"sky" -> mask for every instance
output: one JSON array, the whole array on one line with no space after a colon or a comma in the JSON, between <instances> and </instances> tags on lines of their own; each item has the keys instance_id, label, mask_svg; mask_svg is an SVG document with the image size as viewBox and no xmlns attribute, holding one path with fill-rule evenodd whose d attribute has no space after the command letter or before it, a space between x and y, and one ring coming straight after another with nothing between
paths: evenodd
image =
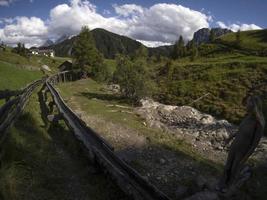
<instances>
[{"instance_id":1,"label":"sky","mask_svg":"<svg viewBox=\"0 0 267 200\"><path fill-rule=\"evenodd\" d=\"M35 46L40 46L48 39L55 41L63 35L72 36L78 34L82 26L87 26L91 29L98 28L103 28L109 31L135 39L141 42L147 46L156 46L173 44L181 34L186 40L192 39L194 32L202 28L207 28L218 27L231 29L232 31L245 30L263 29L267 27L267 0L261 0L160 0L124 0L55 0L0 0L0 40L9 45L14 45L20 42L25 43L26 47Z\"/></svg>"}]
</instances>

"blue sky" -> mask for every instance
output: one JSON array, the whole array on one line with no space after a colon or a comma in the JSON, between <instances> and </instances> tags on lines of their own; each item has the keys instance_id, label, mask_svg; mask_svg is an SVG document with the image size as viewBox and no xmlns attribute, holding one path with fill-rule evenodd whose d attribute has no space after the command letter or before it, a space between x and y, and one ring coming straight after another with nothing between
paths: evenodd
<instances>
[{"instance_id":1,"label":"blue sky","mask_svg":"<svg viewBox=\"0 0 267 200\"><path fill-rule=\"evenodd\" d=\"M136 0L132 1L128 0L124 1L120 0L90 0L89 2L81 0L0 0L0 39L9 43L15 43L19 40L30 45L37 45L48 39L55 39L64 34L71 35L77 34L81 25L86 25L92 28L104 28L117 33L120 33L141 41L146 44L152 46L171 43L180 35L183 35L186 39L190 39L195 31L200 28L209 27L217 27L228 28L234 31L239 29L246 30L263 28L267 27L267 1L263 0L180 0ZM152 18L156 21L151 25ZM179 26L174 29L170 26ZM69 16L67 12L72 13L72 17L69 13ZM35 34L30 34L30 30ZM54 13L51 18L52 11ZM29 30L23 30L28 28L29 26ZM35 26L37 30L33 30ZM68 24L67 20L71 21Z\"/></svg>"}]
</instances>

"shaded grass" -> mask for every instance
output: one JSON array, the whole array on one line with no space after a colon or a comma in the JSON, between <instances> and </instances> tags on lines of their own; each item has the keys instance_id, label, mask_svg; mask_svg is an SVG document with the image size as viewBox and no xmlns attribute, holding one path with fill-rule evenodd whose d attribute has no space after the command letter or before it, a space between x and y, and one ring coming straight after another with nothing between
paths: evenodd
<instances>
[{"instance_id":1,"label":"shaded grass","mask_svg":"<svg viewBox=\"0 0 267 200\"><path fill-rule=\"evenodd\" d=\"M64 199L94 199L98 200L105 199L123 199L122 193L108 180L101 174L92 174L88 169L90 165L81 150L79 144L74 138L71 132L68 130L63 122L46 126L41 117L40 105L36 94L31 99L29 104L23 114L15 124L9 131L7 140L3 148L5 152L0 172L0 193L3 199L9 200L18 199L23 200L40 199L49 199L53 200Z\"/></svg>"}]
</instances>

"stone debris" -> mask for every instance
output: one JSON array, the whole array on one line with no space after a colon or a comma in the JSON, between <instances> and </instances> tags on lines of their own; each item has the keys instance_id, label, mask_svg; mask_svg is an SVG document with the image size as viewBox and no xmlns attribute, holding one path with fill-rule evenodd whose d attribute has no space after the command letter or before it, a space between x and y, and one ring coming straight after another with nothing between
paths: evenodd
<instances>
[{"instance_id":1,"label":"stone debris","mask_svg":"<svg viewBox=\"0 0 267 200\"><path fill-rule=\"evenodd\" d=\"M220 200L220 198L219 198L217 193L215 192L208 191L205 191L197 193L196 194L190 197L185 199L186 200Z\"/></svg>"},{"instance_id":2,"label":"stone debris","mask_svg":"<svg viewBox=\"0 0 267 200\"><path fill-rule=\"evenodd\" d=\"M202 142L206 143L206 146L211 146L215 150L222 150L225 148L225 144L228 138L237 131L237 127L225 120L217 120L212 116L201 112L192 107L188 106L177 106L165 105L154 101L150 99L143 99L139 102L141 103L141 107L136 108L135 112L146 120L147 125L153 128L158 128L168 132L172 132L186 137L190 137L193 142L192 146L196 142Z\"/></svg>"},{"instance_id":3,"label":"stone debris","mask_svg":"<svg viewBox=\"0 0 267 200\"><path fill-rule=\"evenodd\" d=\"M107 85L106 89L111 92L114 93L120 93L120 85L116 84L109 84L111 85Z\"/></svg>"}]
</instances>

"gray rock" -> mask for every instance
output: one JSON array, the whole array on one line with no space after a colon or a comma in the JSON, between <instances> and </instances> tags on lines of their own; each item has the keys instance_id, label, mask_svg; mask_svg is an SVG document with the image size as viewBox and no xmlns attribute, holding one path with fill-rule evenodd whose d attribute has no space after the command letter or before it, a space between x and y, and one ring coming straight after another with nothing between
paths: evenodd
<instances>
[{"instance_id":1,"label":"gray rock","mask_svg":"<svg viewBox=\"0 0 267 200\"><path fill-rule=\"evenodd\" d=\"M217 131L216 134L216 139L221 140L225 140L229 138L229 135L225 129L221 129Z\"/></svg>"},{"instance_id":2,"label":"gray rock","mask_svg":"<svg viewBox=\"0 0 267 200\"><path fill-rule=\"evenodd\" d=\"M203 191L205 192L201 192L197 193L190 197L185 199L186 200L219 200L219 198L217 193L208 191Z\"/></svg>"},{"instance_id":3,"label":"gray rock","mask_svg":"<svg viewBox=\"0 0 267 200\"><path fill-rule=\"evenodd\" d=\"M162 158L161 157L159 161L161 165L162 164L165 164L166 162L166 160Z\"/></svg>"},{"instance_id":4,"label":"gray rock","mask_svg":"<svg viewBox=\"0 0 267 200\"><path fill-rule=\"evenodd\" d=\"M207 183L207 179L200 175L196 178L195 182L197 187L201 190L204 188Z\"/></svg>"},{"instance_id":5,"label":"gray rock","mask_svg":"<svg viewBox=\"0 0 267 200\"><path fill-rule=\"evenodd\" d=\"M182 185L181 184L175 192L175 196L177 200L182 199L180 198L185 198L188 192L188 187Z\"/></svg>"},{"instance_id":6,"label":"gray rock","mask_svg":"<svg viewBox=\"0 0 267 200\"><path fill-rule=\"evenodd\" d=\"M197 45L202 44L200 43L205 43L209 42L209 39L211 30L207 28L203 28L194 33L193 39ZM228 29L216 28L211 29L214 31L215 37L218 37L230 32L232 32L232 31Z\"/></svg>"}]
</instances>

